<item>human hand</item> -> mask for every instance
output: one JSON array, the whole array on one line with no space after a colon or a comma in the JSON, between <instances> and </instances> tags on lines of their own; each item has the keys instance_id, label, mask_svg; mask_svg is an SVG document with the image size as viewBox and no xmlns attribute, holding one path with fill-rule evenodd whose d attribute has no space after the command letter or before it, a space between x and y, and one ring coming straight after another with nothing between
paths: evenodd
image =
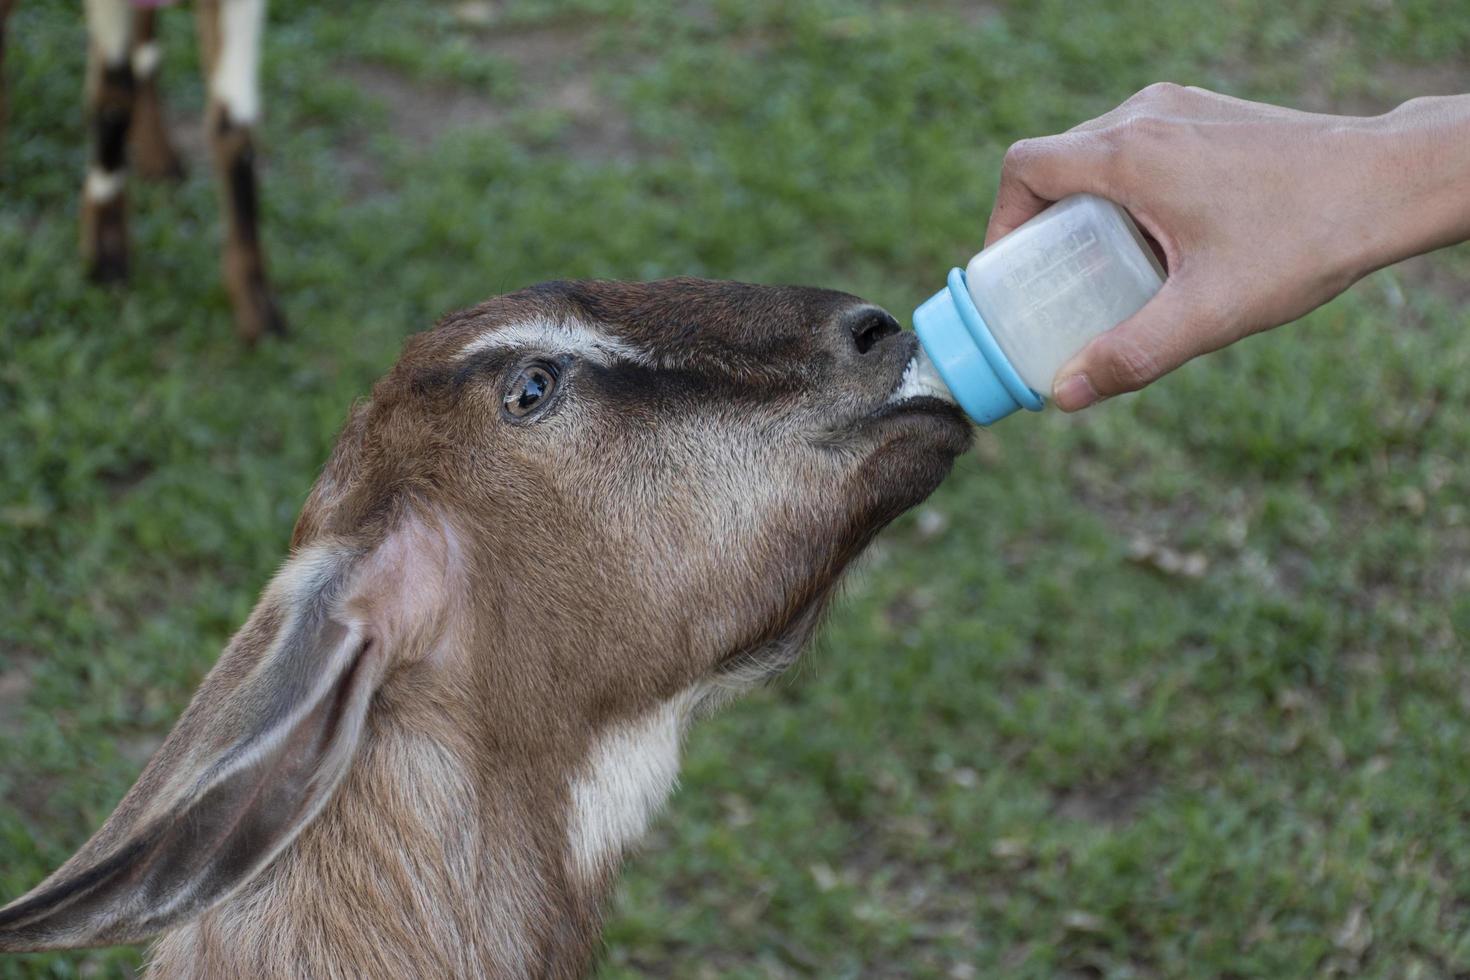
<instances>
[{"instance_id":1,"label":"human hand","mask_svg":"<svg viewBox=\"0 0 1470 980\"><path fill-rule=\"evenodd\" d=\"M1367 118L1320 115L1245 101L1199 89L1160 83L1145 89L1114 110L1061 135L1020 141L1008 151L986 237L987 246L1063 196L1088 191L1124 206L1157 245L1170 275L1159 293L1137 314L1092 341L1057 372L1052 401L1069 412L1110 396L1141 388L1196 356L1300 317L1343 291L1364 274L1401 258L1470 235L1470 186L1465 151L1444 144L1470 145L1470 96L1416 100L1385 116Z\"/></svg>"}]
</instances>

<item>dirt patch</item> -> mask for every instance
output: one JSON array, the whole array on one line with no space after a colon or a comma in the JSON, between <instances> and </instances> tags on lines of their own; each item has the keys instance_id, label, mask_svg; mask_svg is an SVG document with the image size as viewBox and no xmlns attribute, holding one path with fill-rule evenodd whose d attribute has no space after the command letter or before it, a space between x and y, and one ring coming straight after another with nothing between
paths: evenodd
<instances>
[{"instance_id":1,"label":"dirt patch","mask_svg":"<svg viewBox=\"0 0 1470 980\"><path fill-rule=\"evenodd\" d=\"M596 22L578 22L531 26L486 26L473 32L476 48L514 64L519 84L510 92L419 81L378 64L350 63L339 66L337 75L387 110L386 131L399 140L424 149L450 132L465 129L495 129L509 126L519 113L554 113L567 118L562 134L545 149L583 162L630 161L648 150L638 142L629 116L609 91L608 78L629 67L595 51ZM364 143L342 149L343 173L359 196L384 191L386 185L371 153Z\"/></svg>"},{"instance_id":2,"label":"dirt patch","mask_svg":"<svg viewBox=\"0 0 1470 980\"><path fill-rule=\"evenodd\" d=\"M1054 798L1053 815L1063 819L1105 826L1120 826L1131 822L1144 801L1157 784L1151 772L1139 771L1118 779L1069 787L1056 793Z\"/></svg>"},{"instance_id":3,"label":"dirt patch","mask_svg":"<svg viewBox=\"0 0 1470 980\"><path fill-rule=\"evenodd\" d=\"M24 730L22 719L23 710L32 686L30 663L22 659L11 659L5 668L0 668L0 737L14 737Z\"/></svg>"},{"instance_id":4,"label":"dirt patch","mask_svg":"<svg viewBox=\"0 0 1470 980\"><path fill-rule=\"evenodd\" d=\"M511 62L516 65L522 79L529 85L542 88L555 83L567 69L584 69L591 63L596 33L603 27L597 22L583 19L531 25L492 25L476 35L476 46L486 53Z\"/></svg>"},{"instance_id":5,"label":"dirt patch","mask_svg":"<svg viewBox=\"0 0 1470 980\"><path fill-rule=\"evenodd\" d=\"M1436 295L1452 305L1461 308L1470 307L1470 263L1460 262L1457 268L1448 255L1428 254L1408 259L1392 267L1394 276L1404 286L1404 292ZM1396 304L1390 297L1390 302L1399 307L1403 302L1402 295ZM1470 93L1470 81L1464 90Z\"/></svg>"},{"instance_id":6,"label":"dirt patch","mask_svg":"<svg viewBox=\"0 0 1470 980\"><path fill-rule=\"evenodd\" d=\"M143 459L124 460L114 466L98 471L97 478L107 491L110 500L115 502L124 497L148 478L154 471L155 467L151 460Z\"/></svg>"},{"instance_id":7,"label":"dirt patch","mask_svg":"<svg viewBox=\"0 0 1470 980\"><path fill-rule=\"evenodd\" d=\"M25 761L17 757L14 743L26 732L25 709L33 685L33 670L38 658L26 651L8 653L4 665L0 667L0 746L8 746L7 761L0 762L0 783L7 806L40 825L49 817L48 805L62 781L59 777L25 771Z\"/></svg>"},{"instance_id":8,"label":"dirt patch","mask_svg":"<svg viewBox=\"0 0 1470 980\"><path fill-rule=\"evenodd\" d=\"M567 116L566 136L548 145L548 149L584 161L631 160L648 150L636 139L630 117L608 91L607 78L633 69L634 63L596 50L595 38L603 26L595 20L566 21L535 25L500 24L497 3L461 4L457 16L476 49L515 65L518 84L510 91L495 91L469 86L420 81L386 66L362 61L337 64L334 74L385 109L387 134L422 149L454 130L503 128L520 112L554 112ZM338 147L338 171L356 198L369 197L390 189L366 136ZM210 169L210 156L201 116L167 109L169 136L189 169Z\"/></svg>"},{"instance_id":9,"label":"dirt patch","mask_svg":"<svg viewBox=\"0 0 1470 980\"><path fill-rule=\"evenodd\" d=\"M1369 89L1339 96L1321 95L1309 86L1303 93L1304 97L1319 100L1324 104L1321 110L1346 114L1368 115L1384 113L1412 97L1470 93L1470 65L1452 62L1423 64L1386 61L1374 64L1372 72L1373 79Z\"/></svg>"},{"instance_id":10,"label":"dirt patch","mask_svg":"<svg viewBox=\"0 0 1470 980\"><path fill-rule=\"evenodd\" d=\"M1291 67L1284 69L1263 56L1237 58L1217 66L1221 75L1235 83L1231 88L1254 81L1281 93L1277 100L1301 110L1346 115L1378 115L1413 97L1470 92L1470 65L1452 60L1423 63L1380 59L1365 65L1366 73L1342 78L1338 66L1360 62L1359 41L1347 28L1341 26L1325 30L1299 47Z\"/></svg>"},{"instance_id":11,"label":"dirt patch","mask_svg":"<svg viewBox=\"0 0 1470 980\"><path fill-rule=\"evenodd\" d=\"M645 149L636 142L630 118L608 90L608 78L633 71L634 61L600 49L595 41L602 26L595 21L583 20L531 26L490 28L477 42L481 50L515 64L526 99L517 109L561 112L571 117L576 137L561 148L575 158L586 160L631 159Z\"/></svg>"},{"instance_id":12,"label":"dirt patch","mask_svg":"<svg viewBox=\"0 0 1470 980\"><path fill-rule=\"evenodd\" d=\"M7 773L10 778L4 792L4 798L9 807L37 827L55 826L59 817L52 802L67 784L67 778L53 774Z\"/></svg>"},{"instance_id":13,"label":"dirt patch","mask_svg":"<svg viewBox=\"0 0 1470 980\"><path fill-rule=\"evenodd\" d=\"M426 146L447 132L459 128L492 126L503 122L508 112L485 94L464 88L418 83L393 70L374 65L357 63L340 66L336 74L340 79L351 83L357 91L383 106L388 115L387 126L393 136L415 145Z\"/></svg>"}]
</instances>

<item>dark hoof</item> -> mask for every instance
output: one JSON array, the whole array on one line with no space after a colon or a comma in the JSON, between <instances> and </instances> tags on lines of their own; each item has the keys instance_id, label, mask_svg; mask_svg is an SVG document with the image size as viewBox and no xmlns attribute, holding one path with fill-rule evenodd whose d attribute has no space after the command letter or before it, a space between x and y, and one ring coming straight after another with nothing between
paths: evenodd
<instances>
[{"instance_id":1,"label":"dark hoof","mask_svg":"<svg viewBox=\"0 0 1470 980\"><path fill-rule=\"evenodd\" d=\"M89 280L98 284L115 284L125 282L128 277L128 258L125 250L100 250L88 265L87 274Z\"/></svg>"},{"instance_id":2,"label":"dark hoof","mask_svg":"<svg viewBox=\"0 0 1470 980\"><path fill-rule=\"evenodd\" d=\"M85 200L82 210L82 251L89 280L98 283L117 283L128 279L129 255L125 200L119 193L113 200L100 204Z\"/></svg>"},{"instance_id":3,"label":"dark hoof","mask_svg":"<svg viewBox=\"0 0 1470 980\"><path fill-rule=\"evenodd\" d=\"M254 345L264 335L283 337L289 333L285 318L271 293L262 285L251 290L248 302L236 308L236 320L237 332L246 343Z\"/></svg>"},{"instance_id":4,"label":"dark hoof","mask_svg":"<svg viewBox=\"0 0 1470 980\"><path fill-rule=\"evenodd\" d=\"M285 337L289 335L288 324L283 314L272 298L269 303L266 315L265 331L269 334L280 337Z\"/></svg>"}]
</instances>

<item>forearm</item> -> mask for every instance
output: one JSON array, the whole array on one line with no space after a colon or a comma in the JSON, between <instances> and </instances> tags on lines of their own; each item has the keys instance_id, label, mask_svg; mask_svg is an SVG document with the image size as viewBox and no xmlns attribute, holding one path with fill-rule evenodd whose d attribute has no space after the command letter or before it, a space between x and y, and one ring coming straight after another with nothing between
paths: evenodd
<instances>
[{"instance_id":1,"label":"forearm","mask_svg":"<svg viewBox=\"0 0 1470 980\"><path fill-rule=\"evenodd\" d=\"M1362 257L1360 275L1423 252L1470 240L1470 95L1415 98L1390 112L1366 121L1368 137L1374 144L1375 178L1371 182L1378 227Z\"/></svg>"}]
</instances>

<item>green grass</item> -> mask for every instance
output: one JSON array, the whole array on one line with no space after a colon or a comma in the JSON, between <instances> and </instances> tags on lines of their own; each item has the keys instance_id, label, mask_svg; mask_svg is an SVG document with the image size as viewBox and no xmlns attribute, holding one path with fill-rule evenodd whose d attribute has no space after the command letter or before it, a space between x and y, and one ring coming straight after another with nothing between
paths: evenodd
<instances>
[{"instance_id":1,"label":"green grass","mask_svg":"<svg viewBox=\"0 0 1470 980\"><path fill-rule=\"evenodd\" d=\"M16 896L67 857L114 806L283 555L292 521L349 405L392 361L403 338L447 310L546 277L697 275L834 285L906 312L979 243L1001 153L1012 139L1071 126L1160 77L1311 107L1384 108L1419 91L1470 88L1470 13L1459 0L989 4L723 0L677 7L643 0L508 3L490 28L464 25L451 5L274 3L266 52L266 241L295 335L247 352L234 341L217 272L218 209L202 159L181 188L133 185L135 278L125 291L87 286L75 256L75 206L84 158L80 9L60 0L25 0L12 19L6 71L13 111L0 165L0 720L0 899ZM1017 417L986 433L930 502L882 536L802 668L694 732L680 793L619 888L602 976L1446 977L1470 971L1470 307L1470 252L1461 249L1375 276L1304 322L1191 365L1148 391L1077 417ZM127 949L0 960L0 977L126 976L139 954ZM186 119L201 104L189 14L164 12L167 98ZM1168 574L1139 554L1160 546L1205 559L1203 576ZM557 94L570 77L594 92L593 111ZM442 127L420 106L469 106Z\"/></svg>"}]
</instances>

